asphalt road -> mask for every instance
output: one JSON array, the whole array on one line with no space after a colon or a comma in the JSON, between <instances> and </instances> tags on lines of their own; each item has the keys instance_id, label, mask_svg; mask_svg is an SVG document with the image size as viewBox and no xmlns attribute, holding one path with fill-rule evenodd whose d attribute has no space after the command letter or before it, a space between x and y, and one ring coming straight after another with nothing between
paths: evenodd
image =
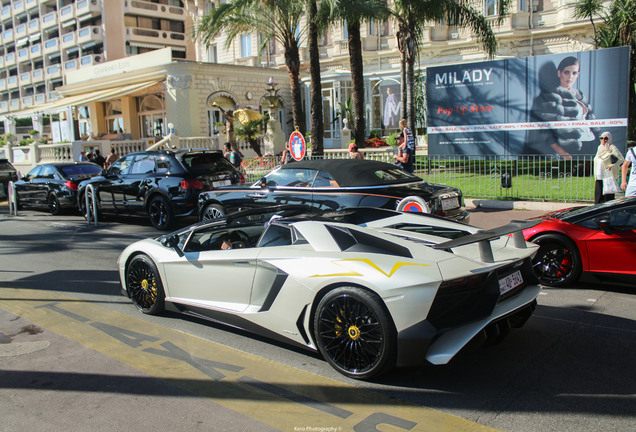
<instances>
[{"instance_id":1,"label":"asphalt road","mask_svg":"<svg viewBox=\"0 0 636 432\"><path fill-rule=\"evenodd\" d=\"M75 215L53 217L43 212L25 210L17 217L7 215L7 207L0 208L0 431L35 431L204 430L364 431L369 430L500 430L512 432L551 431L636 431L636 376L630 371L636 362L636 294L628 287L601 285L590 278L571 289L543 289L537 309L524 328L516 329L499 345L461 353L448 365L397 370L372 383L350 380L337 373L321 357L219 324L171 314L156 317L142 315L120 294L115 260L124 247L137 239L158 234L142 220L115 219L93 227ZM510 221L538 216L542 211L474 209L470 223L487 229Z\"/></svg>"}]
</instances>

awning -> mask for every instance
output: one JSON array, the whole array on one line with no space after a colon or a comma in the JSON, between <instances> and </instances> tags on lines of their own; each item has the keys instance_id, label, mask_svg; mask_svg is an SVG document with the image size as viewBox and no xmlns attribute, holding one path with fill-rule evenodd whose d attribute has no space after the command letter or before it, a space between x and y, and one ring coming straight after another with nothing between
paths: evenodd
<instances>
[{"instance_id":1,"label":"awning","mask_svg":"<svg viewBox=\"0 0 636 432\"><path fill-rule=\"evenodd\" d=\"M52 102L34 107L30 109L14 113L5 113L4 116L11 116L19 118L28 117L33 114L38 113L42 113L47 114L56 113L69 106L73 106L84 105L91 102L114 99L149 88L161 81L151 81L149 82L144 82L121 87L101 90L62 98Z\"/></svg>"}]
</instances>

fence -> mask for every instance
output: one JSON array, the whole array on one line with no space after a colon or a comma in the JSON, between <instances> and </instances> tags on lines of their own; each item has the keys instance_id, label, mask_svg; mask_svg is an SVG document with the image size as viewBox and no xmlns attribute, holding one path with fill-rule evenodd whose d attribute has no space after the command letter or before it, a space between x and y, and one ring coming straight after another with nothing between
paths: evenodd
<instances>
[{"instance_id":1,"label":"fence","mask_svg":"<svg viewBox=\"0 0 636 432\"><path fill-rule=\"evenodd\" d=\"M465 197L484 199L578 202L594 202L594 178L592 177L593 155L574 156L571 160L564 160L555 156L537 155L481 155L477 156L437 155L416 155L414 174L431 183L444 184L461 189ZM272 169L280 164L280 159L273 157L244 159L243 166L247 182L255 182ZM371 151L363 151L366 159L393 162L393 149L375 149ZM330 159L348 157L347 150L327 150L322 158Z\"/></svg>"},{"instance_id":2,"label":"fence","mask_svg":"<svg viewBox=\"0 0 636 432\"><path fill-rule=\"evenodd\" d=\"M480 155L476 156L430 155L418 151L415 162L415 174L429 182L448 185L461 189L465 197L484 199L551 201L572 202L592 202L594 196L593 155L574 156L570 161L555 156L539 155ZM32 145L21 147L8 146L0 150L24 174L37 164L48 162L77 160L81 146L99 144L105 154L112 146L120 156L131 152L145 150L150 143L145 140L130 141L86 141L64 144ZM242 163L247 182L255 182L281 163L278 157L245 158ZM220 143L216 137L195 137L183 138L173 136L165 138L171 148L195 148L220 149ZM361 149L366 159L378 160L393 163L394 148ZM332 159L349 157L347 149L329 149L319 158ZM12 160L18 154L18 160Z\"/></svg>"}]
</instances>

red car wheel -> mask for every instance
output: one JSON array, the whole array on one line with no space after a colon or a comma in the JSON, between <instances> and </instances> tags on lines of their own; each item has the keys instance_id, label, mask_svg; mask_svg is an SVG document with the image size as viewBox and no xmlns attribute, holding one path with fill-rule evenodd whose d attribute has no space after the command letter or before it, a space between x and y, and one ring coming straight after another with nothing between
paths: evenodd
<instances>
[{"instance_id":1,"label":"red car wheel","mask_svg":"<svg viewBox=\"0 0 636 432\"><path fill-rule=\"evenodd\" d=\"M540 246L538 251L533 260L533 270L538 279L541 284L554 287L567 285L575 281L579 278L582 268L580 254L574 242L568 238L564 236L556 234L543 234L531 240Z\"/></svg>"}]
</instances>

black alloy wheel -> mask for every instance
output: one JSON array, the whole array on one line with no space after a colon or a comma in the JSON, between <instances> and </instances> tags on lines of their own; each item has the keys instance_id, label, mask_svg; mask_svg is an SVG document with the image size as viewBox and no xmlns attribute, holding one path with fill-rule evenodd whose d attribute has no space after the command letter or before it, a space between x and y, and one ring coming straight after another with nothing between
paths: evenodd
<instances>
[{"instance_id":1,"label":"black alloy wheel","mask_svg":"<svg viewBox=\"0 0 636 432\"><path fill-rule=\"evenodd\" d=\"M377 296L360 288L344 287L332 290L323 297L317 307L314 319L314 329L317 346L321 353L334 368L344 375L356 379L368 379L386 372L395 366L396 350L396 331L385 307Z\"/></svg>"},{"instance_id":2,"label":"black alloy wheel","mask_svg":"<svg viewBox=\"0 0 636 432\"><path fill-rule=\"evenodd\" d=\"M58 215L60 212L60 204L59 200L54 192L50 192L48 196L47 202L49 210L49 212L53 215Z\"/></svg>"},{"instance_id":3,"label":"black alloy wheel","mask_svg":"<svg viewBox=\"0 0 636 432\"><path fill-rule=\"evenodd\" d=\"M582 270L581 258L577 248L573 241L564 236L556 234L543 234L531 240L540 246L538 251L534 258L532 263L534 272L541 284L554 287L564 286L574 282L578 279Z\"/></svg>"},{"instance_id":4,"label":"black alloy wheel","mask_svg":"<svg viewBox=\"0 0 636 432\"><path fill-rule=\"evenodd\" d=\"M163 196L159 195L151 199L148 209L149 218L154 227L160 230L167 230L173 227L175 219L172 209L168 201Z\"/></svg>"},{"instance_id":5,"label":"black alloy wheel","mask_svg":"<svg viewBox=\"0 0 636 432\"><path fill-rule=\"evenodd\" d=\"M164 311L164 303L165 295L162 283L156 265L147 255L141 254L134 256L127 266L125 274L126 282L126 289L134 305L142 312L146 314L156 314Z\"/></svg>"}]
</instances>

